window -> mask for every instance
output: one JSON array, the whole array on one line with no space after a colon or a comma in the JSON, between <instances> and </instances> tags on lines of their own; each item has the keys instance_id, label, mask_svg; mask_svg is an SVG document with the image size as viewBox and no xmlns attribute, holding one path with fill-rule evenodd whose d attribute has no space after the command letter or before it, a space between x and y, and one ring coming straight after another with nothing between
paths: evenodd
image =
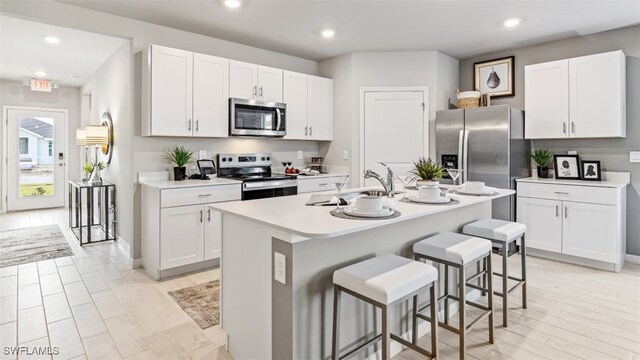
<instances>
[{"instance_id":1,"label":"window","mask_svg":"<svg viewBox=\"0 0 640 360\"><path fill-rule=\"evenodd\" d=\"M28 154L28 148L29 150L28 142L28 138L24 137L21 137L19 141L19 151L21 155L24 154Z\"/></svg>"},{"instance_id":2,"label":"window","mask_svg":"<svg viewBox=\"0 0 640 360\"><path fill-rule=\"evenodd\" d=\"M53 156L53 141L48 141L48 156Z\"/></svg>"}]
</instances>

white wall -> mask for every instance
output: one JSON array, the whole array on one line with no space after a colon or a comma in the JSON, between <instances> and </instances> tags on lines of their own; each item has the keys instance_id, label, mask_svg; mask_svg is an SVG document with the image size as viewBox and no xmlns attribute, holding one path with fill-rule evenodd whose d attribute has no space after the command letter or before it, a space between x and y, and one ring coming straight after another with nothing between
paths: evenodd
<instances>
[{"instance_id":1,"label":"white wall","mask_svg":"<svg viewBox=\"0 0 640 360\"><path fill-rule=\"evenodd\" d=\"M0 106L10 105L15 106L35 107L65 109L69 110L69 133L73 133L73 136L67 136L69 151L66 162L70 180L79 180L80 153L80 149L75 143L75 129L80 125L80 89L75 87L68 87L62 86L54 90L50 93L42 92L32 92L29 87L24 86L21 82L4 80L0 80ZM4 154L2 154L4 136L0 136L0 159L4 159ZM2 179L5 163L0 160L0 179ZM3 129L4 121L0 121L0 134L3 134L4 128ZM0 210L2 210L3 202L0 201ZM0 198L4 197L7 194L0 194Z\"/></svg>"},{"instance_id":2,"label":"white wall","mask_svg":"<svg viewBox=\"0 0 640 360\"><path fill-rule=\"evenodd\" d=\"M132 258L140 257L140 244L139 211L140 195L135 181L138 171L168 170L171 166L161 160L161 155L172 146L183 145L195 150L204 149L212 155L221 152L273 151L276 161L285 160L300 164L296 156L298 150L304 151L305 158L317 155L319 142L273 140L163 138L151 138L141 137L141 51L151 43L184 49L212 55L310 74L317 75L319 66L317 62L175 29L91 10L49 0L31 1L24 1L0 1L0 12L33 20L76 29L131 39L131 61L133 65L131 69L130 88L126 89L124 83L119 91L131 91L132 109L129 116L123 114L119 118L128 123L116 125L116 130L125 125L129 134L115 134L116 142L131 141L131 149L123 154L119 161L131 161L131 172L122 169L117 172L118 177L122 176L123 187L118 186L118 192L123 194L128 193L134 202L118 202L119 226L118 234L132 244ZM119 97L115 84L107 88L113 92L108 95ZM110 174L116 171L109 168ZM98 121L93 114L93 121Z\"/></svg>"},{"instance_id":3,"label":"white wall","mask_svg":"<svg viewBox=\"0 0 640 360\"><path fill-rule=\"evenodd\" d=\"M360 87L401 87L420 86L429 88L429 111L430 129L432 129L436 111L447 108L447 99L453 96L458 83L458 60L435 51L415 51L411 52L377 52L355 53L320 62L320 75L334 78L334 142L322 147L321 152L326 158L326 163L332 165L345 165L342 155L343 150L348 150L350 158L347 162L351 169L352 184L359 179L359 152L360 144L359 116ZM431 137L430 142L433 153L434 132L430 131ZM391 139L395 141L403 141L406 139Z\"/></svg>"}]
</instances>

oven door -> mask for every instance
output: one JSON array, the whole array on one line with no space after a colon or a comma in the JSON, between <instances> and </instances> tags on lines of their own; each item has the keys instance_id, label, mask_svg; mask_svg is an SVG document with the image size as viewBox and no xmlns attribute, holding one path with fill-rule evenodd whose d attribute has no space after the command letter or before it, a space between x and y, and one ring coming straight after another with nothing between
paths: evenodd
<instances>
[{"instance_id":1,"label":"oven door","mask_svg":"<svg viewBox=\"0 0 640 360\"><path fill-rule=\"evenodd\" d=\"M239 136L251 136L284 137L286 134L286 105L281 103L269 102L264 102L242 99L230 98L230 135Z\"/></svg>"},{"instance_id":2,"label":"oven door","mask_svg":"<svg viewBox=\"0 0 640 360\"><path fill-rule=\"evenodd\" d=\"M242 200L252 200L256 199L278 197L282 196L297 195L297 180L275 180L273 181L266 181L243 183Z\"/></svg>"}]
</instances>

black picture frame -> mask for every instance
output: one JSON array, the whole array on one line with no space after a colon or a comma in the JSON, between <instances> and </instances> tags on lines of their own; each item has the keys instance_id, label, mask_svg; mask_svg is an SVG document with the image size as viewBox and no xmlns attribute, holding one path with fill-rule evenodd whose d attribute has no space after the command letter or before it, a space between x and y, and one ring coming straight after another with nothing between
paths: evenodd
<instances>
[{"instance_id":1,"label":"black picture frame","mask_svg":"<svg viewBox=\"0 0 640 360\"><path fill-rule=\"evenodd\" d=\"M489 94L491 98L506 97L515 95L515 76L514 72L515 64L515 56L509 56L507 57L499 58L473 63L474 77L474 89L482 94ZM500 82L506 80L507 82L507 88L496 91L492 91L488 90L489 84L484 85L484 77L481 79L482 70L486 68L504 67L506 65L506 68L499 72L503 74L503 79L498 78L498 87ZM492 70L495 74L496 72Z\"/></svg>"},{"instance_id":2,"label":"black picture frame","mask_svg":"<svg viewBox=\"0 0 640 360\"><path fill-rule=\"evenodd\" d=\"M554 155L555 178L561 180L580 180L581 176L579 155Z\"/></svg>"},{"instance_id":3,"label":"black picture frame","mask_svg":"<svg viewBox=\"0 0 640 360\"><path fill-rule=\"evenodd\" d=\"M590 160L583 160L581 163L581 168L582 180L591 181L601 181L601 165L600 161Z\"/></svg>"}]
</instances>

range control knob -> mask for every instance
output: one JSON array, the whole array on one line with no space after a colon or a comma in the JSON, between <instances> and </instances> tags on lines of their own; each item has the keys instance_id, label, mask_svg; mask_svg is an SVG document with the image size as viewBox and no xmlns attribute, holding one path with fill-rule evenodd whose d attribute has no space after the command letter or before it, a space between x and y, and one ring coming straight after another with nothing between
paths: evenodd
<instances>
[{"instance_id":1,"label":"range control knob","mask_svg":"<svg viewBox=\"0 0 640 360\"><path fill-rule=\"evenodd\" d=\"M267 157L268 162L270 159L270 157Z\"/></svg>"},{"instance_id":2,"label":"range control knob","mask_svg":"<svg viewBox=\"0 0 640 360\"><path fill-rule=\"evenodd\" d=\"M261 161L265 161L265 157L261 157Z\"/></svg>"},{"instance_id":3,"label":"range control knob","mask_svg":"<svg viewBox=\"0 0 640 360\"><path fill-rule=\"evenodd\" d=\"M223 161L221 162L226 162L226 158L223 157L221 160Z\"/></svg>"}]
</instances>

